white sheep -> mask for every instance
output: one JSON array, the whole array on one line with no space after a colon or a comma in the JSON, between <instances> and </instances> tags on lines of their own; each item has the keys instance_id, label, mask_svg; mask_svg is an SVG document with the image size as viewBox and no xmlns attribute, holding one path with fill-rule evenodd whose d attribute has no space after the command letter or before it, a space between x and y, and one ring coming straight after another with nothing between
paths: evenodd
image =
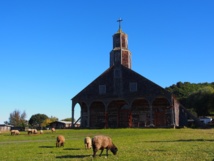
<instances>
[{"instance_id":1,"label":"white sheep","mask_svg":"<svg viewBox=\"0 0 214 161\"><path fill-rule=\"evenodd\" d=\"M40 130L40 134L43 134L43 130Z\"/></svg>"},{"instance_id":2,"label":"white sheep","mask_svg":"<svg viewBox=\"0 0 214 161\"><path fill-rule=\"evenodd\" d=\"M11 135L19 135L20 134L19 130L11 130Z\"/></svg>"},{"instance_id":3,"label":"white sheep","mask_svg":"<svg viewBox=\"0 0 214 161\"><path fill-rule=\"evenodd\" d=\"M27 131L29 136L30 133L31 135L32 133L32 129L28 129Z\"/></svg>"},{"instance_id":4,"label":"white sheep","mask_svg":"<svg viewBox=\"0 0 214 161\"><path fill-rule=\"evenodd\" d=\"M52 133L56 131L55 128L51 128Z\"/></svg>"},{"instance_id":5,"label":"white sheep","mask_svg":"<svg viewBox=\"0 0 214 161\"><path fill-rule=\"evenodd\" d=\"M28 129L28 135L31 134L37 134L37 129Z\"/></svg>"},{"instance_id":6,"label":"white sheep","mask_svg":"<svg viewBox=\"0 0 214 161\"><path fill-rule=\"evenodd\" d=\"M101 135L96 135L98 136L94 136L94 138L92 140L93 153L93 157L97 156L96 155L96 152L99 150L101 150L101 152L99 156L101 156L104 149L106 149L106 155L108 158L108 150L110 150L115 156L116 154L118 150L118 149L113 143L111 138L107 136Z\"/></svg>"},{"instance_id":7,"label":"white sheep","mask_svg":"<svg viewBox=\"0 0 214 161\"><path fill-rule=\"evenodd\" d=\"M84 142L85 145L85 149L91 149L92 145L92 141L90 137L85 137Z\"/></svg>"},{"instance_id":8,"label":"white sheep","mask_svg":"<svg viewBox=\"0 0 214 161\"><path fill-rule=\"evenodd\" d=\"M58 137L57 135L56 143L56 147L58 147L63 146L64 148L65 139L63 135L59 135Z\"/></svg>"},{"instance_id":9,"label":"white sheep","mask_svg":"<svg viewBox=\"0 0 214 161\"><path fill-rule=\"evenodd\" d=\"M37 129L32 129L32 133L35 134L37 134L38 130L37 132Z\"/></svg>"}]
</instances>

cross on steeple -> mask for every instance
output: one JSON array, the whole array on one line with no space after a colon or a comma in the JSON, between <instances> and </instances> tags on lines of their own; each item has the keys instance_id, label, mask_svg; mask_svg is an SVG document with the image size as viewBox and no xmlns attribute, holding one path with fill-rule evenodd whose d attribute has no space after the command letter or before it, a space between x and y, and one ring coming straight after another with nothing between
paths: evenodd
<instances>
[{"instance_id":1,"label":"cross on steeple","mask_svg":"<svg viewBox=\"0 0 214 161\"><path fill-rule=\"evenodd\" d=\"M124 21L120 18L116 21L119 22L119 27L118 31L121 31L121 22Z\"/></svg>"}]
</instances>

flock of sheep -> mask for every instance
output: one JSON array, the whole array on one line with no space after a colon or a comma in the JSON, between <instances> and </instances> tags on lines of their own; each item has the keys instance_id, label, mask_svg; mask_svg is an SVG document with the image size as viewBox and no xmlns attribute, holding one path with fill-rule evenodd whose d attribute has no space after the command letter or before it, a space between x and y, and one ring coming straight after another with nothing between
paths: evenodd
<instances>
[{"instance_id":1,"label":"flock of sheep","mask_svg":"<svg viewBox=\"0 0 214 161\"><path fill-rule=\"evenodd\" d=\"M28 135L31 134L38 134L38 130L36 129L28 129L27 131ZM19 130L11 130L11 135L19 135L20 134ZM55 132L55 128L52 128L51 131L54 132ZM42 134L43 134L43 130L40 130L39 133Z\"/></svg>"},{"instance_id":2,"label":"flock of sheep","mask_svg":"<svg viewBox=\"0 0 214 161\"><path fill-rule=\"evenodd\" d=\"M93 157L95 157L98 150L101 150L101 153L98 155L101 156L104 149L106 149L106 155L108 158L108 150L110 150L115 156L117 152L118 150L118 149L113 143L111 138L107 136L101 135L96 135L98 136L94 136L92 139L89 137L85 137L84 141L85 147L85 149L89 149L93 148ZM58 137L57 135L56 143L56 147L64 146L65 141L65 137L63 135L59 135Z\"/></svg>"},{"instance_id":3,"label":"flock of sheep","mask_svg":"<svg viewBox=\"0 0 214 161\"><path fill-rule=\"evenodd\" d=\"M118 149L113 143L111 138L107 136L103 135L97 135L92 138L88 137L88 136L84 138L85 149L89 149L93 148L93 157L95 157L98 150L101 150L101 153L98 155L101 156L104 149L106 149L106 155L108 158L108 150L110 150L115 156L118 150ZM66 138L62 135L58 135L56 139L56 147L60 147L63 146L64 148L65 139ZM27 129L28 135L31 134L36 134L39 132L35 129ZM18 135L20 134L19 130L11 130L11 135ZM55 132L55 128L52 128L51 131L54 132ZM40 134L44 133L42 132L44 131L40 130Z\"/></svg>"}]
</instances>

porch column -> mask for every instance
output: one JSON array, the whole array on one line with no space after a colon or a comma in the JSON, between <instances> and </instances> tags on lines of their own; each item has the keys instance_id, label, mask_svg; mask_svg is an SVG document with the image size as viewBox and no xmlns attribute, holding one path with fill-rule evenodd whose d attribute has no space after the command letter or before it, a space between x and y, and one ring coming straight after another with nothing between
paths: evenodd
<instances>
[{"instance_id":1,"label":"porch column","mask_svg":"<svg viewBox=\"0 0 214 161\"><path fill-rule=\"evenodd\" d=\"M105 128L108 128L108 113L106 103L105 106Z\"/></svg>"},{"instance_id":2,"label":"porch column","mask_svg":"<svg viewBox=\"0 0 214 161\"><path fill-rule=\"evenodd\" d=\"M90 127L90 107L88 103L87 105L87 116L88 114L87 121L87 127Z\"/></svg>"},{"instance_id":3,"label":"porch column","mask_svg":"<svg viewBox=\"0 0 214 161\"><path fill-rule=\"evenodd\" d=\"M153 112L152 105L153 104L149 103L150 113L150 127L154 127L153 118Z\"/></svg>"},{"instance_id":4,"label":"porch column","mask_svg":"<svg viewBox=\"0 0 214 161\"><path fill-rule=\"evenodd\" d=\"M172 105L170 106L171 110L171 124L175 129L175 121L174 112L174 108L173 110L174 106Z\"/></svg>"},{"instance_id":5,"label":"porch column","mask_svg":"<svg viewBox=\"0 0 214 161\"><path fill-rule=\"evenodd\" d=\"M72 121L71 119L72 122L71 127L74 127L74 105L75 105L72 101L72 109L71 113Z\"/></svg>"}]
</instances>

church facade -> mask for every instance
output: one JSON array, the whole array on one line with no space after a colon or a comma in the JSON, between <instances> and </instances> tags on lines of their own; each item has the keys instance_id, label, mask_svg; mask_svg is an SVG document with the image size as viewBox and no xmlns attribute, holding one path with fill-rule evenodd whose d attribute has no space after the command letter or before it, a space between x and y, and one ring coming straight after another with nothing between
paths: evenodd
<instances>
[{"instance_id":1,"label":"church facade","mask_svg":"<svg viewBox=\"0 0 214 161\"><path fill-rule=\"evenodd\" d=\"M110 53L110 67L99 76L75 96L72 99L72 118L74 118L75 108L75 104L80 104L81 112L80 120L82 128L122 128L127 127L131 128L140 127L171 127L186 126L188 118L194 118L197 123L197 118L195 118L181 105L177 101L172 94L153 82L132 70L132 59L131 61L132 54L128 48L128 35L124 33L119 24L119 29L113 36L113 48ZM72 126L74 127L75 122L72 122Z\"/></svg>"}]
</instances>

